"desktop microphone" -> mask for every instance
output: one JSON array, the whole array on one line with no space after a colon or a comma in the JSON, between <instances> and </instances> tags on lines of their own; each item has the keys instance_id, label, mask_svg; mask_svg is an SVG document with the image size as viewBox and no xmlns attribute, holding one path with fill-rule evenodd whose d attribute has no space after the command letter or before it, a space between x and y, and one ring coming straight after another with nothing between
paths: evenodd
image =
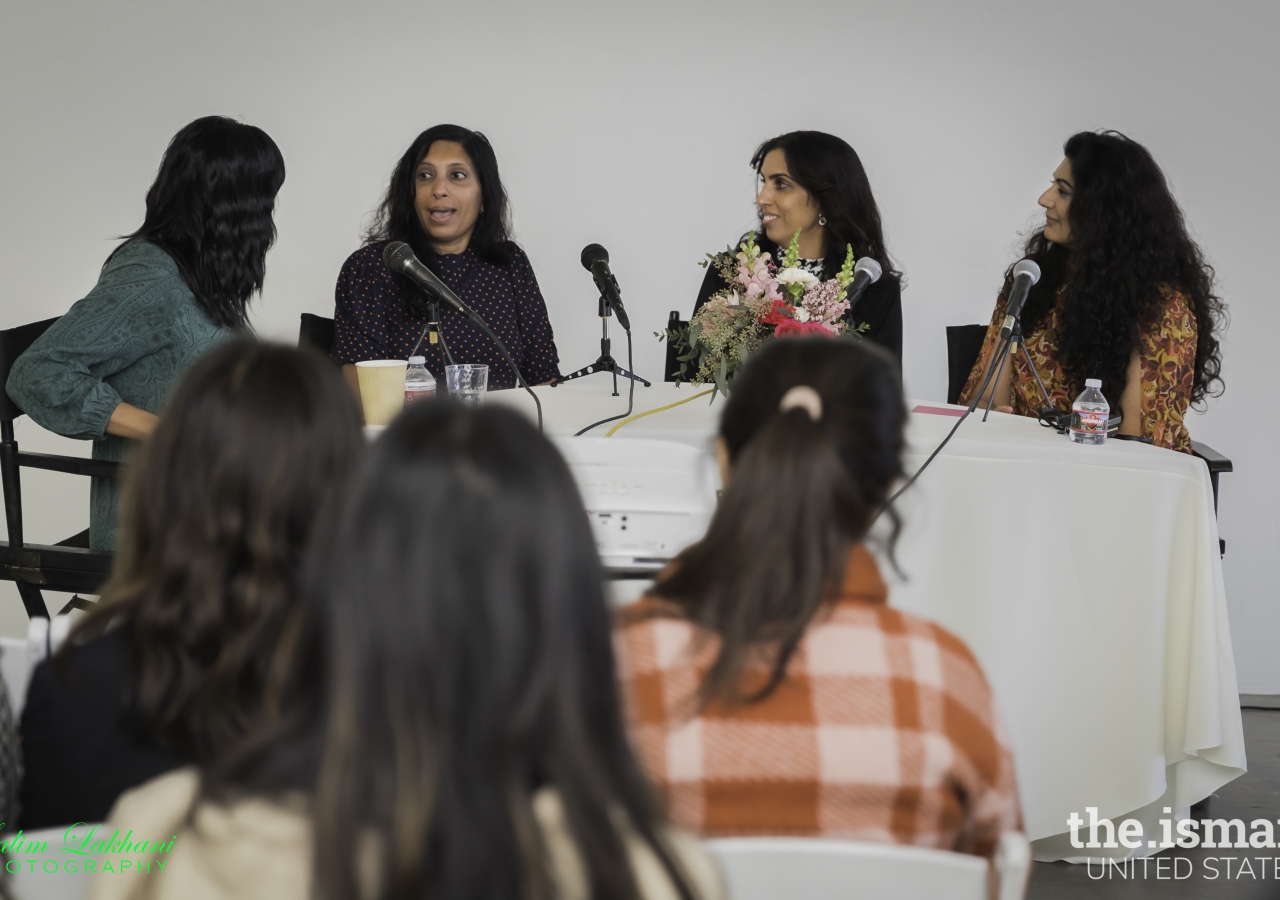
<instances>
[{"instance_id":1,"label":"desktop microphone","mask_svg":"<svg viewBox=\"0 0 1280 900\"><path fill-rule=\"evenodd\" d=\"M629 318L623 306L618 285L609 268L609 253L603 246L598 244L590 244L582 250L581 259L582 266L591 272L597 287L612 308L625 331L630 332Z\"/></svg>"},{"instance_id":2,"label":"desktop microphone","mask_svg":"<svg viewBox=\"0 0 1280 900\"><path fill-rule=\"evenodd\" d=\"M1013 283L1006 310L1006 315L1001 330L1001 340L1010 336L1023 308L1030 290L1040 280L1041 272L1038 264L1029 259L1021 259L1012 269Z\"/></svg>"},{"instance_id":3,"label":"desktop microphone","mask_svg":"<svg viewBox=\"0 0 1280 900\"><path fill-rule=\"evenodd\" d=\"M851 309L866 289L872 284L878 281L882 274L882 267L875 259L867 257L858 260L854 267L853 274L853 279L846 293Z\"/></svg>"},{"instance_id":4,"label":"desktop microphone","mask_svg":"<svg viewBox=\"0 0 1280 900\"><path fill-rule=\"evenodd\" d=\"M541 404L537 394L533 392L503 343L479 314L470 309L452 290L418 260L412 249L405 242L393 241L384 249L383 260L390 270L405 275L435 300L445 302L482 331L494 342L514 375L516 384L528 392L535 402L539 432L544 428Z\"/></svg>"},{"instance_id":5,"label":"desktop microphone","mask_svg":"<svg viewBox=\"0 0 1280 900\"><path fill-rule=\"evenodd\" d=\"M446 285L418 259L411 248L403 242L393 241L388 244L384 250L383 257L385 263L391 271L405 275L435 300L446 303L477 327L487 330L487 323L467 305Z\"/></svg>"}]
</instances>

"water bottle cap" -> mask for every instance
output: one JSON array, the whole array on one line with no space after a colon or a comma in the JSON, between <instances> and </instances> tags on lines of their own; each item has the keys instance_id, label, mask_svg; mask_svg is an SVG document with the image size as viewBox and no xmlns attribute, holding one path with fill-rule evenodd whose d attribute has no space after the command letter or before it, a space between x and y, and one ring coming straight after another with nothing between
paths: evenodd
<instances>
[{"instance_id":1,"label":"water bottle cap","mask_svg":"<svg viewBox=\"0 0 1280 900\"><path fill-rule=\"evenodd\" d=\"M1100 389L1102 384L1100 379L1086 379L1085 384L1086 388L1096 388Z\"/></svg>"},{"instance_id":2,"label":"water bottle cap","mask_svg":"<svg viewBox=\"0 0 1280 900\"><path fill-rule=\"evenodd\" d=\"M425 356L411 356L408 360L409 365L418 366L425 365Z\"/></svg>"}]
</instances>

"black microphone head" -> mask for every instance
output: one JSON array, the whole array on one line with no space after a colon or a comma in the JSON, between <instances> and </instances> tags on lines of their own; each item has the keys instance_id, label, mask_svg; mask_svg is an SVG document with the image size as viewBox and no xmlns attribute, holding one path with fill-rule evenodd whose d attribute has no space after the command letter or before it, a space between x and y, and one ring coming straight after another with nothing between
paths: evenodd
<instances>
[{"instance_id":1,"label":"black microphone head","mask_svg":"<svg viewBox=\"0 0 1280 900\"><path fill-rule=\"evenodd\" d=\"M597 243L593 243L584 248L581 255L581 263L585 269L591 270L593 264L602 261L608 264L609 258L608 251L601 245Z\"/></svg>"},{"instance_id":2,"label":"black microphone head","mask_svg":"<svg viewBox=\"0 0 1280 900\"><path fill-rule=\"evenodd\" d=\"M416 257L413 251L406 243L398 241L392 241L384 248L383 257L384 262L391 271L399 273L403 272L405 263Z\"/></svg>"}]
</instances>

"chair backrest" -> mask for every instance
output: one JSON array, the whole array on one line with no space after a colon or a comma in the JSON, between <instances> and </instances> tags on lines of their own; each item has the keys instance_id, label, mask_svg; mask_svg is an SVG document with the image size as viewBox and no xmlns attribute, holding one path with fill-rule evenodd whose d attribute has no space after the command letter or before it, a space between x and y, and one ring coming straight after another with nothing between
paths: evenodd
<instances>
[{"instance_id":1,"label":"chair backrest","mask_svg":"<svg viewBox=\"0 0 1280 900\"><path fill-rule=\"evenodd\" d=\"M956 404L961 392L981 351L987 330L987 325L976 325L946 326L948 371L947 403Z\"/></svg>"},{"instance_id":2,"label":"chair backrest","mask_svg":"<svg viewBox=\"0 0 1280 900\"><path fill-rule=\"evenodd\" d=\"M1025 836L1013 832L1005 836L992 863L976 856L902 845L807 838L760 837L708 840L707 847L720 864L729 894L735 900L772 900L783 897L802 897L808 900L847 900L851 897L917 900L1022 900L1030 867L1030 848Z\"/></svg>"},{"instance_id":3,"label":"chair backrest","mask_svg":"<svg viewBox=\"0 0 1280 900\"><path fill-rule=\"evenodd\" d=\"M4 387L7 382L14 363L21 354L59 319L55 317L0 331L0 420L11 421L23 415L23 411L8 395Z\"/></svg>"},{"instance_id":4,"label":"chair backrest","mask_svg":"<svg viewBox=\"0 0 1280 900\"><path fill-rule=\"evenodd\" d=\"M336 329L335 320L308 313L302 313L300 319L299 345L306 344L320 351L326 356L330 356L335 339Z\"/></svg>"},{"instance_id":5,"label":"chair backrest","mask_svg":"<svg viewBox=\"0 0 1280 900\"><path fill-rule=\"evenodd\" d=\"M666 355L664 366L664 381L674 383L677 379L676 375L681 364L678 358L679 352L668 337L665 341ZM668 332L672 329L686 327L689 322L681 320L679 312L674 310L669 313L667 325ZM685 376L686 380L693 375L694 371L686 371Z\"/></svg>"}]
</instances>

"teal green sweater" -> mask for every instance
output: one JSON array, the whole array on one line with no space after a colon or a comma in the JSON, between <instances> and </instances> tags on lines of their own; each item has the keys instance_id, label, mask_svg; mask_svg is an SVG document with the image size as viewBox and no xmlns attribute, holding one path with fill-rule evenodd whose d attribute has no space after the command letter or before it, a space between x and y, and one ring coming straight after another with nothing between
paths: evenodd
<instances>
[{"instance_id":1,"label":"teal green sweater","mask_svg":"<svg viewBox=\"0 0 1280 900\"><path fill-rule=\"evenodd\" d=\"M202 310L171 257L153 244L136 241L124 244L106 264L92 292L77 302L15 362L6 386L9 396L39 425L63 436L93 440L93 459L123 461L136 443L104 432L114 410L121 402L158 414L174 382L208 348L230 334L230 330L211 321ZM90 542L93 549L115 549L118 488L116 480L92 478L90 494Z\"/></svg>"}]
</instances>

